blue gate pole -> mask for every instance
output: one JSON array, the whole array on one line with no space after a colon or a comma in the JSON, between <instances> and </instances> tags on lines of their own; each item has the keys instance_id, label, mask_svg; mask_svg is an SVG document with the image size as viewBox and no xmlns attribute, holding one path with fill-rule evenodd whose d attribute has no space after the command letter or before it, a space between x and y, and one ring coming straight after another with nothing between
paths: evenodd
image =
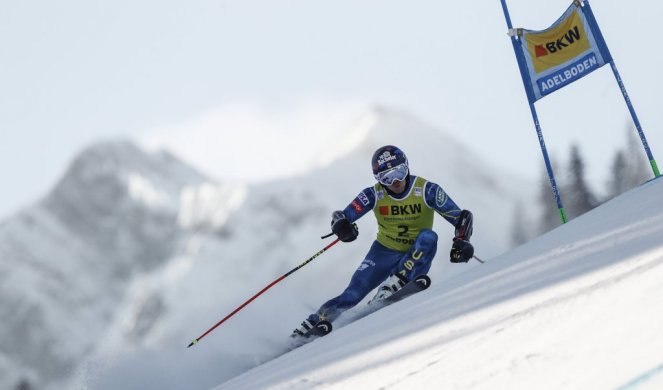
<instances>
[{"instance_id":1,"label":"blue gate pole","mask_svg":"<svg viewBox=\"0 0 663 390\"><path fill-rule=\"evenodd\" d=\"M548 154L538 117L534 103L535 100L531 88L529 77L525 72L527 68L523 57L518 47L518 43L512 33L511 39L521 75L527 96L530 109L546 167L553 193L558 209L560 218L563 224L567 222L567 217L558 189ZM506 3L506 0L501 0L502 6L509 31L513 29L510 17Z\"/></svg>"},{"instance_id":2,"label":"blue gate pole","mask_svg":"<svg viewBox=\"0 0 663 390\"><path fill-rule=\"evenodd\" d=\"M610 65L615 78L621 91L640 138L646 153L655 177L659 177L660 173L656 162L654 158L636 113L626 89L624 84L615 64L614 60L610 54ZM600 42L605 42L599 27L595 19L588 0L584 0L584 4L583 6L586 10L586 14L590 15L590 25L594 31L595 35L599 36ZM604 50L609 53L607 46L606 44L603 49Z\"/></svg>"}]
</instances>

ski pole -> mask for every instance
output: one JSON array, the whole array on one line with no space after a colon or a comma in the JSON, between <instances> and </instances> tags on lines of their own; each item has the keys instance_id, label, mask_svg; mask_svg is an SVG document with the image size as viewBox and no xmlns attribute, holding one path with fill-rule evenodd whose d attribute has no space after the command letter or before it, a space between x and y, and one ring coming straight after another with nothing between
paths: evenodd
<instances>
[{"instance_id":1,"label":"ski pole","mask_svg":"<svg viewBox=\"0 0 663 390\"><path fill-rule=\"evenodd\" d=\"M324 248L296 267L280 277L268 285L225 317L204 333L200 336L192 341L187 347L188 348L196 344L204 337L215 329L250 303L270 288L284 279L316 258L322 254L326 251L341 240L338 238L326 246Z\"/></svg>"},{"instance_id":2,"label":"ski pole","mask_svg":"<svg viewBox=\"0 0 663 390\"><path fill-rule=\"evenodd\" d=\"M484 263L486 262L482 260L476 256L472 255L474 256L472 257L478 261L483 264Z\"/></svg>"}]
</instances>

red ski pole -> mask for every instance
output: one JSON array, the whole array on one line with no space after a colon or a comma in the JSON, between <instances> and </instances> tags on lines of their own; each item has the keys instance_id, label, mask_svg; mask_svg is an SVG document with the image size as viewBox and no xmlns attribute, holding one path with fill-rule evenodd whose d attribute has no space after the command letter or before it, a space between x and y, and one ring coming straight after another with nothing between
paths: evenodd
<instances>
[{"instance_id":1,"label":"red ski pole","mask_svg":"<svg viewBox=\"0 0 663 390\"><path fill-rule=\"evenodd\" d=\"M318 257L338 242L341 240L338 238L332 242L298 266L293 269L272 282L225 317L200 336L192 341L187 347L188 348L196 344L204 337L211 332L246 306L266 291L293 273ZM323 237L324 238L329 237L330 235Z\"/></svg>"}]
</instances>

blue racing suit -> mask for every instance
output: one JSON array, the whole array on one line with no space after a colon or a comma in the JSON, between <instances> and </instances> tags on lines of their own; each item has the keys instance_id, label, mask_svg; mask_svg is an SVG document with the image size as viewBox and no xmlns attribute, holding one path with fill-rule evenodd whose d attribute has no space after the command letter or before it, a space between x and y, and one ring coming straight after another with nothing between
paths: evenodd
<instances>
[{"instance_id":1,"label":"blue racing suit","mask_svg":"<svg viewBox=\"0 0 663 390\"><path fill-rule=\"evenodd\" d=\"M461 210L439 185L419 177L410 175L407 180L407 185L402 194L394 194L379 183L372 187L365 188L343 211L347 219L352 223L362 217L370 211L374 211L378 224L378 234L364 259L353 275L347 288L338 296L324 303L317 312L309 316L309 320L316 322L322 319L333 321L344 311L355 306L371 291L377 287L391 275L398 273L410 280L429 271L437 249L437 235L432 229L433 213L437 213L454 225L459 217Z\"/></svg>"}]
</instances>

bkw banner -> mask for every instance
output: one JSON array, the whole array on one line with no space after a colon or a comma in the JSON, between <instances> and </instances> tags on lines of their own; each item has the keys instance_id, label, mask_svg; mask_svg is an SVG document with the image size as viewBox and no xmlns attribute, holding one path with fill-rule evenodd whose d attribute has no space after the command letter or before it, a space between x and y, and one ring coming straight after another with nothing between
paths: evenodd
<instances>
[{"instance_id":1,"label":"bkw banner","mask_svg":"<svg viewBox=\"0 0 663 390\"><path fill-rule=\"evenodd\" d=\"M518 29L512 32L522 38L517 41L524 57L529 85L528 98L533 102L583 77L611 61L610 54L605 43L600 35L596 36L593 32L592 24L595 23L591 14L586 14L579 1L575 1L557 21L548 29L541 31Z\"/></svg>"}]
</instances>

